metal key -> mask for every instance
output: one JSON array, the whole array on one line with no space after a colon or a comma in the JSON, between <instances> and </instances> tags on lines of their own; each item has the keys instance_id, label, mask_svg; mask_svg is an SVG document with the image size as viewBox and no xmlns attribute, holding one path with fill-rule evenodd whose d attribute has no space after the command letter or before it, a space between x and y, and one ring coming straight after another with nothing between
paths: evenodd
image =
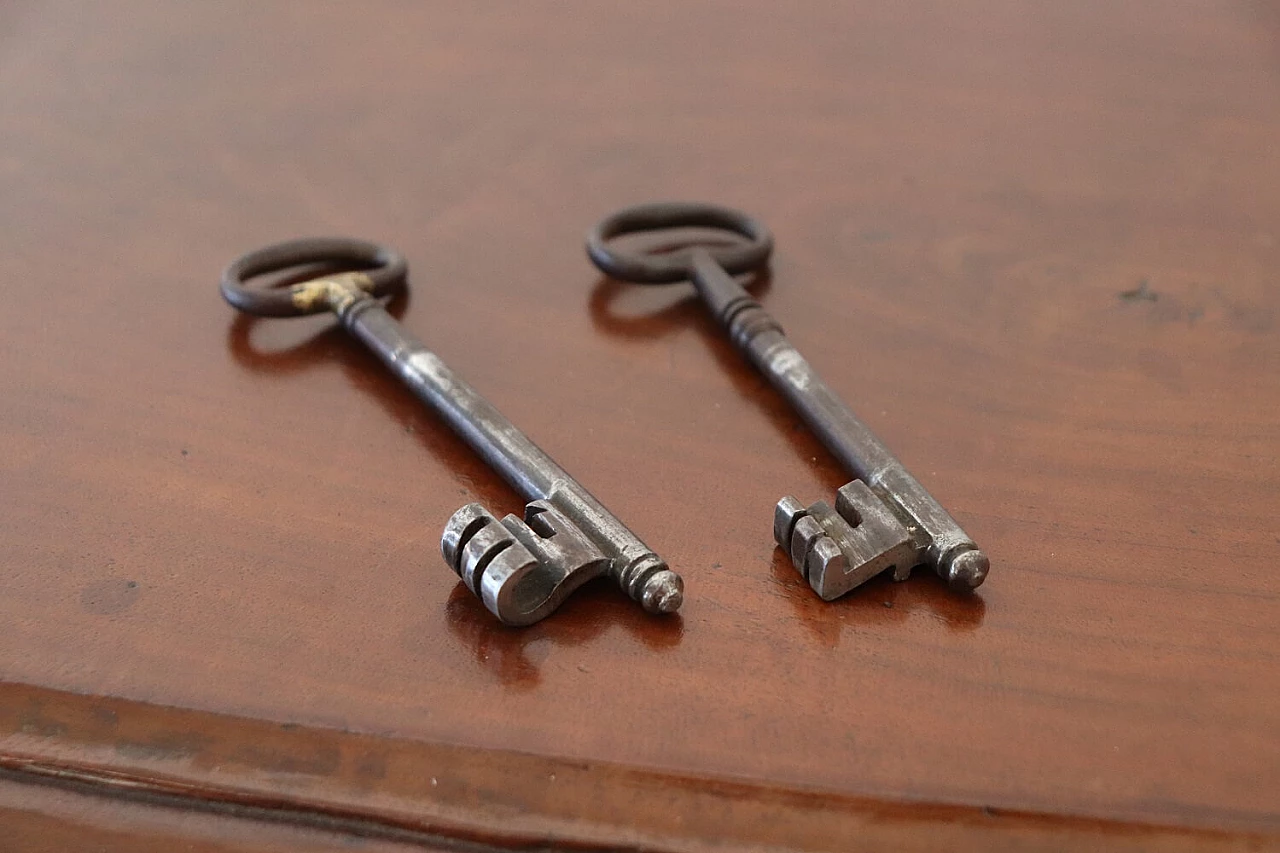
<instances>
[{"instance_id":1,"label":"metal key","mask_svg":"<svg viewBox=\"0 0 1280 853\"><path fill-rule=\"evenodd\" d=\"M838 490L834 507L820 500L806 507L792 496L782 497L775 509L774 538L823 600L833 600L883 572L891 571L895 580L905 580L915 565L927 564L956 591L973 590L985 580L990 561L959 525L831 390L785 337L781 327L733 277L765 267L772 249L772 236L760 222L736 211L704 204L660 203L628 208L605 219L588 234L588 255L599 268L616 279L644 284L661 284L692 280L703 301L744 355L791 404L856 479ZM730 231L737 237L731 245L711 247L686 244L679 252L627 253L609 242L620 235L677 228L704 228Z\"/></svg>"},{"instance_id":2,"label":"metal key","mask_svg":"<svg viewBox=\"0 0 1280 853\"><path fill-rule=\"evenodd\" d=\"M386 247L351 239L313 239L279 243L242 256L223 272L220 288L226 300L241 311L264 316L293 316L330 311L339 317L344 328L370 348L410 389L529 501L523 519L510 515L500 520L476 502L457 510L445 527L441 545L444 558L466 585L503 624L528 626L553 612L579 585L606 573L649 613L675 613L683 602L683 585L680 576L466 382L412 336L377 301L406 288L406 263L398 253ZM257 275L316 267L347 270L276 289L250 288L244 283Z\"/></svg>"}]
</instances>

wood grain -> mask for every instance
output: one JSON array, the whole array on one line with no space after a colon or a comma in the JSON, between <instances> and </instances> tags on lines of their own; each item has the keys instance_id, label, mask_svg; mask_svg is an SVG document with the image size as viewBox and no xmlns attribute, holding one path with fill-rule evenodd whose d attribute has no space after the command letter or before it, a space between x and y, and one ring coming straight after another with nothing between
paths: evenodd
<instances>
[{"instance_id":1,"label":"wood grain","mask_svg":"<svg viewBox=\"0 0 1280 853\"><path fill-rule=\"evenodd\" d=\"M1245 833L1280 833L1280 584L1273 569L1280 554L1280 263L1280 16L1261 3L905 2L601 5L9 3L0 14L0 243L7 277L0 329L0 709L17 708L29 686L418 745L594 764L834 797ZM367 356L322 320L245 322L218 299L216 274L236 254L283 237L334 233L388 241L410 258L412 292L401 318L686 576L688 599L680 619L652 620L604 583L581 591L551 620L520 632L498 628L438 558L438 534L449 513L471 499L511 512L517 497ZM761 298L802 350L994 559L980 595L957 599L927 576L822 604L771 545L771 507L782 494L825 500L847 477L679 287L641 289L601 280L582 255L585 228L615 207L657 198L703 199L746 208L771 225L779 247ZM680 809L680 798L649 790L630 799L637 810ZM32 755L19 727L0 734L0 754ZM72 762L77 747L52 737L39 750ZM104 771L126 759L105 748L93 758ZM569 809L550 789L538 809Z\"/></svg>"},{"instance_id":2,"label":"wood grain","mask_svg":"<svg viewBox=\"0 0 1280 853\"><path fill-rule=\"evenodd\" d=\"M6 820L6 808L40 829L60 814L74 818L74 830L90 837L120 835L119 822L136 838L172 839L186 822L192 835L231 844L242 840L243 823L254 819L273 824L275 835L311 831L317 845L342 832L348 839L476 851L549 850L789 851L987 849L1042 851L1068 849L1228 851L1274 849L1274 838L1263 834L1186 829L939 804L903 803L836 795L816 790L651 771L606 763L455 746L269 722L9 684L0 730L7 731L0 763L0 821ZM56 799L12 791L4 777L53 790ZM218 834L217 817L231 825ZM128 800L128 809L115 804L110 797ZM184 816L193 809L204 818Z\"/></svg>"},{"instance_id":3,"label":"wood grain","mask_svg":"<svg viewBox=\"0 0 1280 853\"><path fill-rule=\"evenodd\" d=\"M102 853L168 853L178 849L190 853L320 853L357 850L363 853L399 853L456 850L455 845L434 846L422 839L399 842L365 837L335 830L293 826L276 820L216 813L198 808L164 808L119 797L104 797L0 779L0 824L5 830L5 849L12 851L62 853L71 849Z\"/></svg>"}]
</instances>

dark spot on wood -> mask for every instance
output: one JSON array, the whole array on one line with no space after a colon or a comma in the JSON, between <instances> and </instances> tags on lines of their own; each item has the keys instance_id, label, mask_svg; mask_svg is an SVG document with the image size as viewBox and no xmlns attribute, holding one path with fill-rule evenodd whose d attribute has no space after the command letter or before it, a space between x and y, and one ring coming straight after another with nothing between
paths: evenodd
<instances>
[{"instance_id":1,"label":"dark spot on wood","mask_svg":"<svg viewBox=\"0 0 1280 853\"><path fill-rule=\"evenodd\" d=\"M136 601L140 593L139 582L120 578L108 578L83 588L81 595L81 607L85 612L96 615L111 615L120 613L130 608Z\"/></svg>"},{"instance_id":2,"label":"dark spot on wood","mask_svg":"<svg viewBox=\"0 0 1280 853\"><path fill-rule=\"evenodd\" d=\"M183 448L182 450L181 448L181 454L184 458L185 457L189 456L189 452L187 449Z\"/></svg>"},{"instance_id":3,"label":"dark spot on wood","mask_svg":"<svg viewBox=\"0 0 1280 853\"><path fill-rule=\"evenodd\" d=\"M1150 285L1148 280L1144 278L1140 282L1137 288L1121 292L1118 297L1122 300L1131 302L1144 301L1157 301L1159 295L1154 291L1150 289Z\"/></svg>"}]
</instances>

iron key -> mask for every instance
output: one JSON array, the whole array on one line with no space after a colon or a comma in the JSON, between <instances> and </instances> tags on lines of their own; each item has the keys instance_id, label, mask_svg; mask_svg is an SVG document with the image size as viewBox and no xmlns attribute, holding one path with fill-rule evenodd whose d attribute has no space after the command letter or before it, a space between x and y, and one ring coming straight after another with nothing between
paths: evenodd
<instances>
[{"instance_id":1,"label":"iron key","mask_svg":"<svg viewBox=\"0 0 1280 853\"><path fill-rule=\"evenodd\" d=\"M395 375L529 501L523 519L510 514L500 520L476 502L457 510L445 527L441 545L444 558L468 587L500 621L510 625L529 625L552 613L579 585L606 573L649 613L675 613L683 602L682 578L463 379L408 332L385 309L379 300L406 288L406 264L400 254L386 247L357 240L328 238L282 242L242 256L224 271L220 287L226 300L241 311L264 316L296 316L331 310L345 329L371 349ZM283 288L248 288L245 282L254 277L295 268L346 269Z\"/></svg>"},{"instance_id":2,"label":"iron key","mask_svg":"<svg viewBox=\"0 0 1280 853\"><path fill-rule=\"evenodd\" d=\"M616 279L644 284L662 284L691 280L704 302L737 347L798 412L855 479L838 490L834 507L820 500L806 507L793 496L782 497L775 509L774 538L820 597L831 601L885 571L892 571L895 580L905 580L915 565L927 564L956 591L972 590L985 581L990 560L956 522L860 419L838 398L788 340L780 326L734 277L765 267L772 249L772 235L760 222L734 210L704 204L660 203L630 207L603 220L588 233L587 253L596 266ZM623 251L609 241L624 234L682 228L718 229L730 232L737 238L727 246L685 245L678 251L642 254Z\"/></svg>"}]
</instances>

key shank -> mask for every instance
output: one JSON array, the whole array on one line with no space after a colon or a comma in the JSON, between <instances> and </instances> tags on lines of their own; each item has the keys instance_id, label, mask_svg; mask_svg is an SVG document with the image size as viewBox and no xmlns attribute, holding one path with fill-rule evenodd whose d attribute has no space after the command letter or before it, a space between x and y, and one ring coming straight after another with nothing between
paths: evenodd
<instances>
[{"instance_id":1,"label":"key shank","mask_svg":"<svg viewBox=\"0 0 1280 853\"><path fill-rule=\"evenodd\" d=\"M347 330L362 341L428 406L529 502L524 520L510 515L500 521L476 503L462 508L449 521L441 544L445 558L468 586L502 622L514 625L532 624L554 610L578 586L599 575L610 574L629 596L654 613L674 613L683 602L682 581L660 558L478 392L405 329L376 301L357 288L344 288L340 277L331 277L337 288L324 296Z\"/></svg>"},{"instance_id":2,"label":"key shank","mask_svg":"<svg viewBox=\"0 0 1280 853\"><path fill-rule=\"evenodd\" d=\"M795 565L824 599L835 598L882 571L892 569L897 580L905 579L914 565L927 564L955 589L972 589L983 583L989 564L985 555L932 495L920 484L862 421L841 401L787 339L777 322L706 251L697 251L692 258L693 281L701 297L728 332L735 345L791 404L851 474L860 479L840 489L835 509L821 502L805 508L793 497L782 498L777 507L774 537L790 554Z\"/></svg>"}]
</instances>

